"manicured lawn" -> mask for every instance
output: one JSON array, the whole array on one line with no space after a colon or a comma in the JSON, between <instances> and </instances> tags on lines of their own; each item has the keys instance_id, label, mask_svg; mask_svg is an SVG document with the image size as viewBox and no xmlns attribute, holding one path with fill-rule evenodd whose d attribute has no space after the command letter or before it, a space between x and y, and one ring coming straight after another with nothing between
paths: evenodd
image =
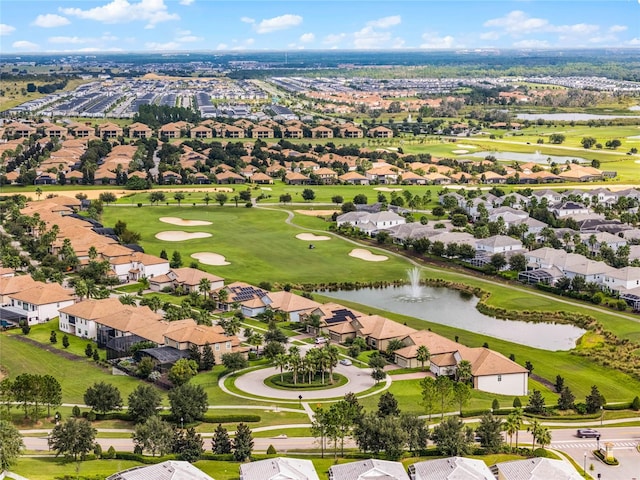
<instances>
[{"instance_id":1,"label":"manicured lawn","mask_svg":"<svg viewBox=\"0 0 640 480\"><path fill-rule=\"evenodd\" d=\"M63 397L63 403L84 403L83 396L87 388L95 382L103 381L117 386L120 390L122 398L126 399L129 394L139 383L137 379L127 376L117 376L111 375L110 371L96 366L92 360L83 359L75 361L71 361L54 354L19 341L12 334L2 333L0 337L0 347L2 364L8 371L11 378L22 373L41 374L50 374L55 376L61 384Z\"/></svg>"},{"instance_id":2,"label":"manicured lawn","mask_svg":"<svg viewBox=\"0 0 640 480\"><path fill-rule=\"evenodd\" d=\"M58 478L68 475L75 479L76 473L76 462L66 462L61 458L52 457L21 457L16 465L10 470L31 480L50 480L54 478ZM104 477L125 469L141 465L137 462L121 460L95 460L80 462L79 475L90 476L98 475Z\"/></svg>"},{"instance_id":3,"label":"manicured lawn","mask_svg":"<svg viewBox=\"0 0 640 480\"><path fill-rule=\"evenodd\" d=\"M173 250L180 250L185 266L191 262L190 255L197 252L214 252L225 256L230 265L222 266L201 265L203 269L223 277L229 283L235 280L242 280L256 284L262 281L285 283L290 282L308 282L313 283L334 281L338 272L342 281L384 280L404 277L407 264L404 259L390 258L384 262L384 269L377 263L367 262L347 255L355 246L337 238L322 242L314 242L316 248L311 251L308 247L309 242L299 240L294 237L304 231L285 224L286 213L278 211L215 206L194 208L186 206L158 206L139 208L106 208L102 219L105 226L113 226L118 219L126 222L129 229L139 232L146 252L157 255L164 249L171 257ZM213 237L177 242L162 241L155 238L156 233L170 230L211 233ZM212 221L213 225L200 227L180 227L160 222L159 217L171 217Z\"/></svg>"}]
</instances>

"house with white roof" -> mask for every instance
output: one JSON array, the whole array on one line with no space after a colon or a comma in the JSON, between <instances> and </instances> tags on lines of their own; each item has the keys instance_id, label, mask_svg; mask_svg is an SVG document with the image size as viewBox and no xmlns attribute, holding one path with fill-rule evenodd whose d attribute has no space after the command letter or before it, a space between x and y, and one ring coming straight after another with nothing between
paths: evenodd
<instances>
[{"instance_id":1,"label":"house with white roof","mask_svg":"<svg viewBox=\"0 0 640 480\"><path fill-rule=\"evenodd\" d=\"M497 235L486 238L477 240L476 245L476 251L489 255L492 255L498 253L502 253L515 252L523 250L522 242L518 239L503 235Z\"/></svg>"},{"instance_id":2,"label":"house with white roof","mask_svg":"<svg viewBox=\"0 0 640 480\"><path fill-rule=\"evenodd\" d=\"M409 466L409 473L411 480L495 480L495 477L487 465L482 460L459 457L452 457L425 461L415 463Z\"/></svg>"},{"instance_id":3,"label":"house with white roof","mask_svg":"<svg viewBox=\"0 0 640 480\"><path fill-rule=\"evenodd\" d=\"M148 479L159 480L215 480L187 461L168 460L157 464L144 466L137 466L111 475L105 480L144 480Z\"/></svg>"},{"instance_id":4,"label":"house with white roof","mask_svg":"<svg viewBox=\"0 0 640 480\"><path fill-rule=\"evenodd\" d=\"M614 251L628 243L626 239L610 233L609 232L601 231L602 232L586 233L581 233L580 236L582 243L588 246L592 252L598 252L602 246L605 245L614 250Z\"/></svg>"},{"instance_id":5,"label":"house with white roof","mask_svg":"<svg viewBox=\"0 0 640 480\"><path fill-rule=\"evenodd\" d=\"M402 463L390 461L373 459L359 461L336 465L332 465L329 469L329 480L365 480L369 479L400 480L411 480Z\"/></svg>"},{"instance_id":6,"label":"house with white roof","mask_svg":"<svg viewBox=\"0 0 640 480\"><path fill-rule=\"evenodd\" d=\"M358 211L346 213L337 217L337 226L339 227L345 224L351 224L352 226L361 230L372 236L379 231L383 230L406 223L406 219L394 212L390 211L384 211L373 213Z\"/></svg>"},{"instance_id":7,"label":"house with white roof","mask_svg":"<svg viewBox=\"0 0 640 480\"><path fill-rule=\"evenodd\" d=\"M603 286L611 291L619 291L630 290L640 288L640 267L628 267L616 269L612 269L604 275Z\"/></svg>"},{"instance_id":8,"label":"house with white roof","mask_svg":"<svg viewBox=\"0 0 640 480\"><path fill-rule=\"evenodd\" d=\"M497 480L548 480L552 479L573 480L580 480L584 478L570 463L563 460L558 460L546 458L532 458L530 459L518 460L499 463L493 467L497 472Z\"/></svg>"},{"instance_id":9,"label":"house with white roof","mask_svg":"<svg viewBox=\"0 0 640 480\"><path fill-rule=\"evenodd\" d=\"M542 200L542 199L546 199L547 203L551 205L555 204L562 201L562 194L552 190L546 189L544 190L537 190L533 192L532 197L537 199L539 204Z\"/></svg>"},{"instance_id":10,"label":"house with white roof","mask_svg":"<svg viewBox=\"0 0 640 480\"><path fill-rule=\"evenodd\" d=\"M320 480L313 464L310 460L286 457L278 457L240 464L240 480Z\"/></svg>"}]
</instances>

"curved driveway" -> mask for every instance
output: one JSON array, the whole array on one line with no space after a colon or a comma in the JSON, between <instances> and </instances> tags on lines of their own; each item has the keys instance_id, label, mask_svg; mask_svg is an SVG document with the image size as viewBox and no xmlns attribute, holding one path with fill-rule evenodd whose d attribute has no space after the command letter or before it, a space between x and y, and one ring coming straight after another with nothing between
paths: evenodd
<instances>
[{"instance_id":1,"label":"curved driveway","mask_svg":"<svg viewBox=\"0 0 640 480\"><path fill-rule=\"evenodd\" d=\"M279 369L269 367L244 373L236 378L234 382L236 388L252 395L277 399L298 400L301 394L304 401L330 398L341 397L350 392L356 394L366 390L374 386L375 382L371 376L371 369L367 368L363 369L352 366L344 366L339 364L333 371L345 376L349 381L345 384L339 387L316 390L283 390L270 387L264 384L264 380L269 377L280 373Z\"/></svg>"}]
</instances>

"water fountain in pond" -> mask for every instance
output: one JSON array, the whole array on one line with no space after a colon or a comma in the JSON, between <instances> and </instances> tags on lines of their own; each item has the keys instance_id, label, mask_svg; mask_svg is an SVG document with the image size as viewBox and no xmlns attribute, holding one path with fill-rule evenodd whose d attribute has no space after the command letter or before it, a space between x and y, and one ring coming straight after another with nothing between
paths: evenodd
<instances>
[{"instance_id":1,"label":"water fountain in pond","mask_svg":"<svg viewBox=\"0 0 640 480\"><path fill-rule=\"evenodd\" d=\"M414 301L412 302L422 301L423 297L423 289L421 285L421 270L417 267L412 268L407 271L408 278L410 283L408 289L410 294L403 298L408 301Z\"/></svg>"}]
</instances>

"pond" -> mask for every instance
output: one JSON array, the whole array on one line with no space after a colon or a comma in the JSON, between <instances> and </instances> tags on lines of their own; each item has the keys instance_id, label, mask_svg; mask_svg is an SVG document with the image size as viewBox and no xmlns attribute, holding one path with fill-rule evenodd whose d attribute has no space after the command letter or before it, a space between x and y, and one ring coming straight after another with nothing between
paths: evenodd
<instances>
[{"instance_id":1,"label":"pond","mask_svg":"<svg viewBox=\"0 0 640 480\"><path fill-rule=\"evenodd\" d=\"M504 151L483 151L466 154L463 156L469 156L479 158L485 158L490 155L494 157L498 160L505 161L532 162L544 165L548 165L547 159L549 158L558 165L575 160L579 161L580 163L588 161L583 158L575 156L569 156L547 155L543 154L538 151L531 153L524 153Z\"/></svg>"},{"instance_id":2,"label":"pond","mask_svg":"<svg viewBox=\"0 0 640 480\"><path fill-rule=\"evenodd\" d=\"M415 296L411 286L398 287L391 286L382 288L366 288L355 290L321 291L320 294L340 300L350 301L388 311L485 335L520 344L551 351L574 349L577 340L587 331L572 325L549 323L537 323L521 321L497 319L480 313L476 308L479 299L472 295L447 288L437 288L422 286L420 294Z\"/></svg>"},{"instance_id":3,"label":"pond","mask_svg":"<svg viewBox=\"0 0 640 480\"><path fill-rule=\"evenodd\" d=\"M607 120L625 118L638 119L640 116L624 115L606 115L596 114L574 113L542 113L538 114L516 114L517 119L535 121L539 119L555 121L578 121L601 120Z\"/></svg>"}]
</instances>

